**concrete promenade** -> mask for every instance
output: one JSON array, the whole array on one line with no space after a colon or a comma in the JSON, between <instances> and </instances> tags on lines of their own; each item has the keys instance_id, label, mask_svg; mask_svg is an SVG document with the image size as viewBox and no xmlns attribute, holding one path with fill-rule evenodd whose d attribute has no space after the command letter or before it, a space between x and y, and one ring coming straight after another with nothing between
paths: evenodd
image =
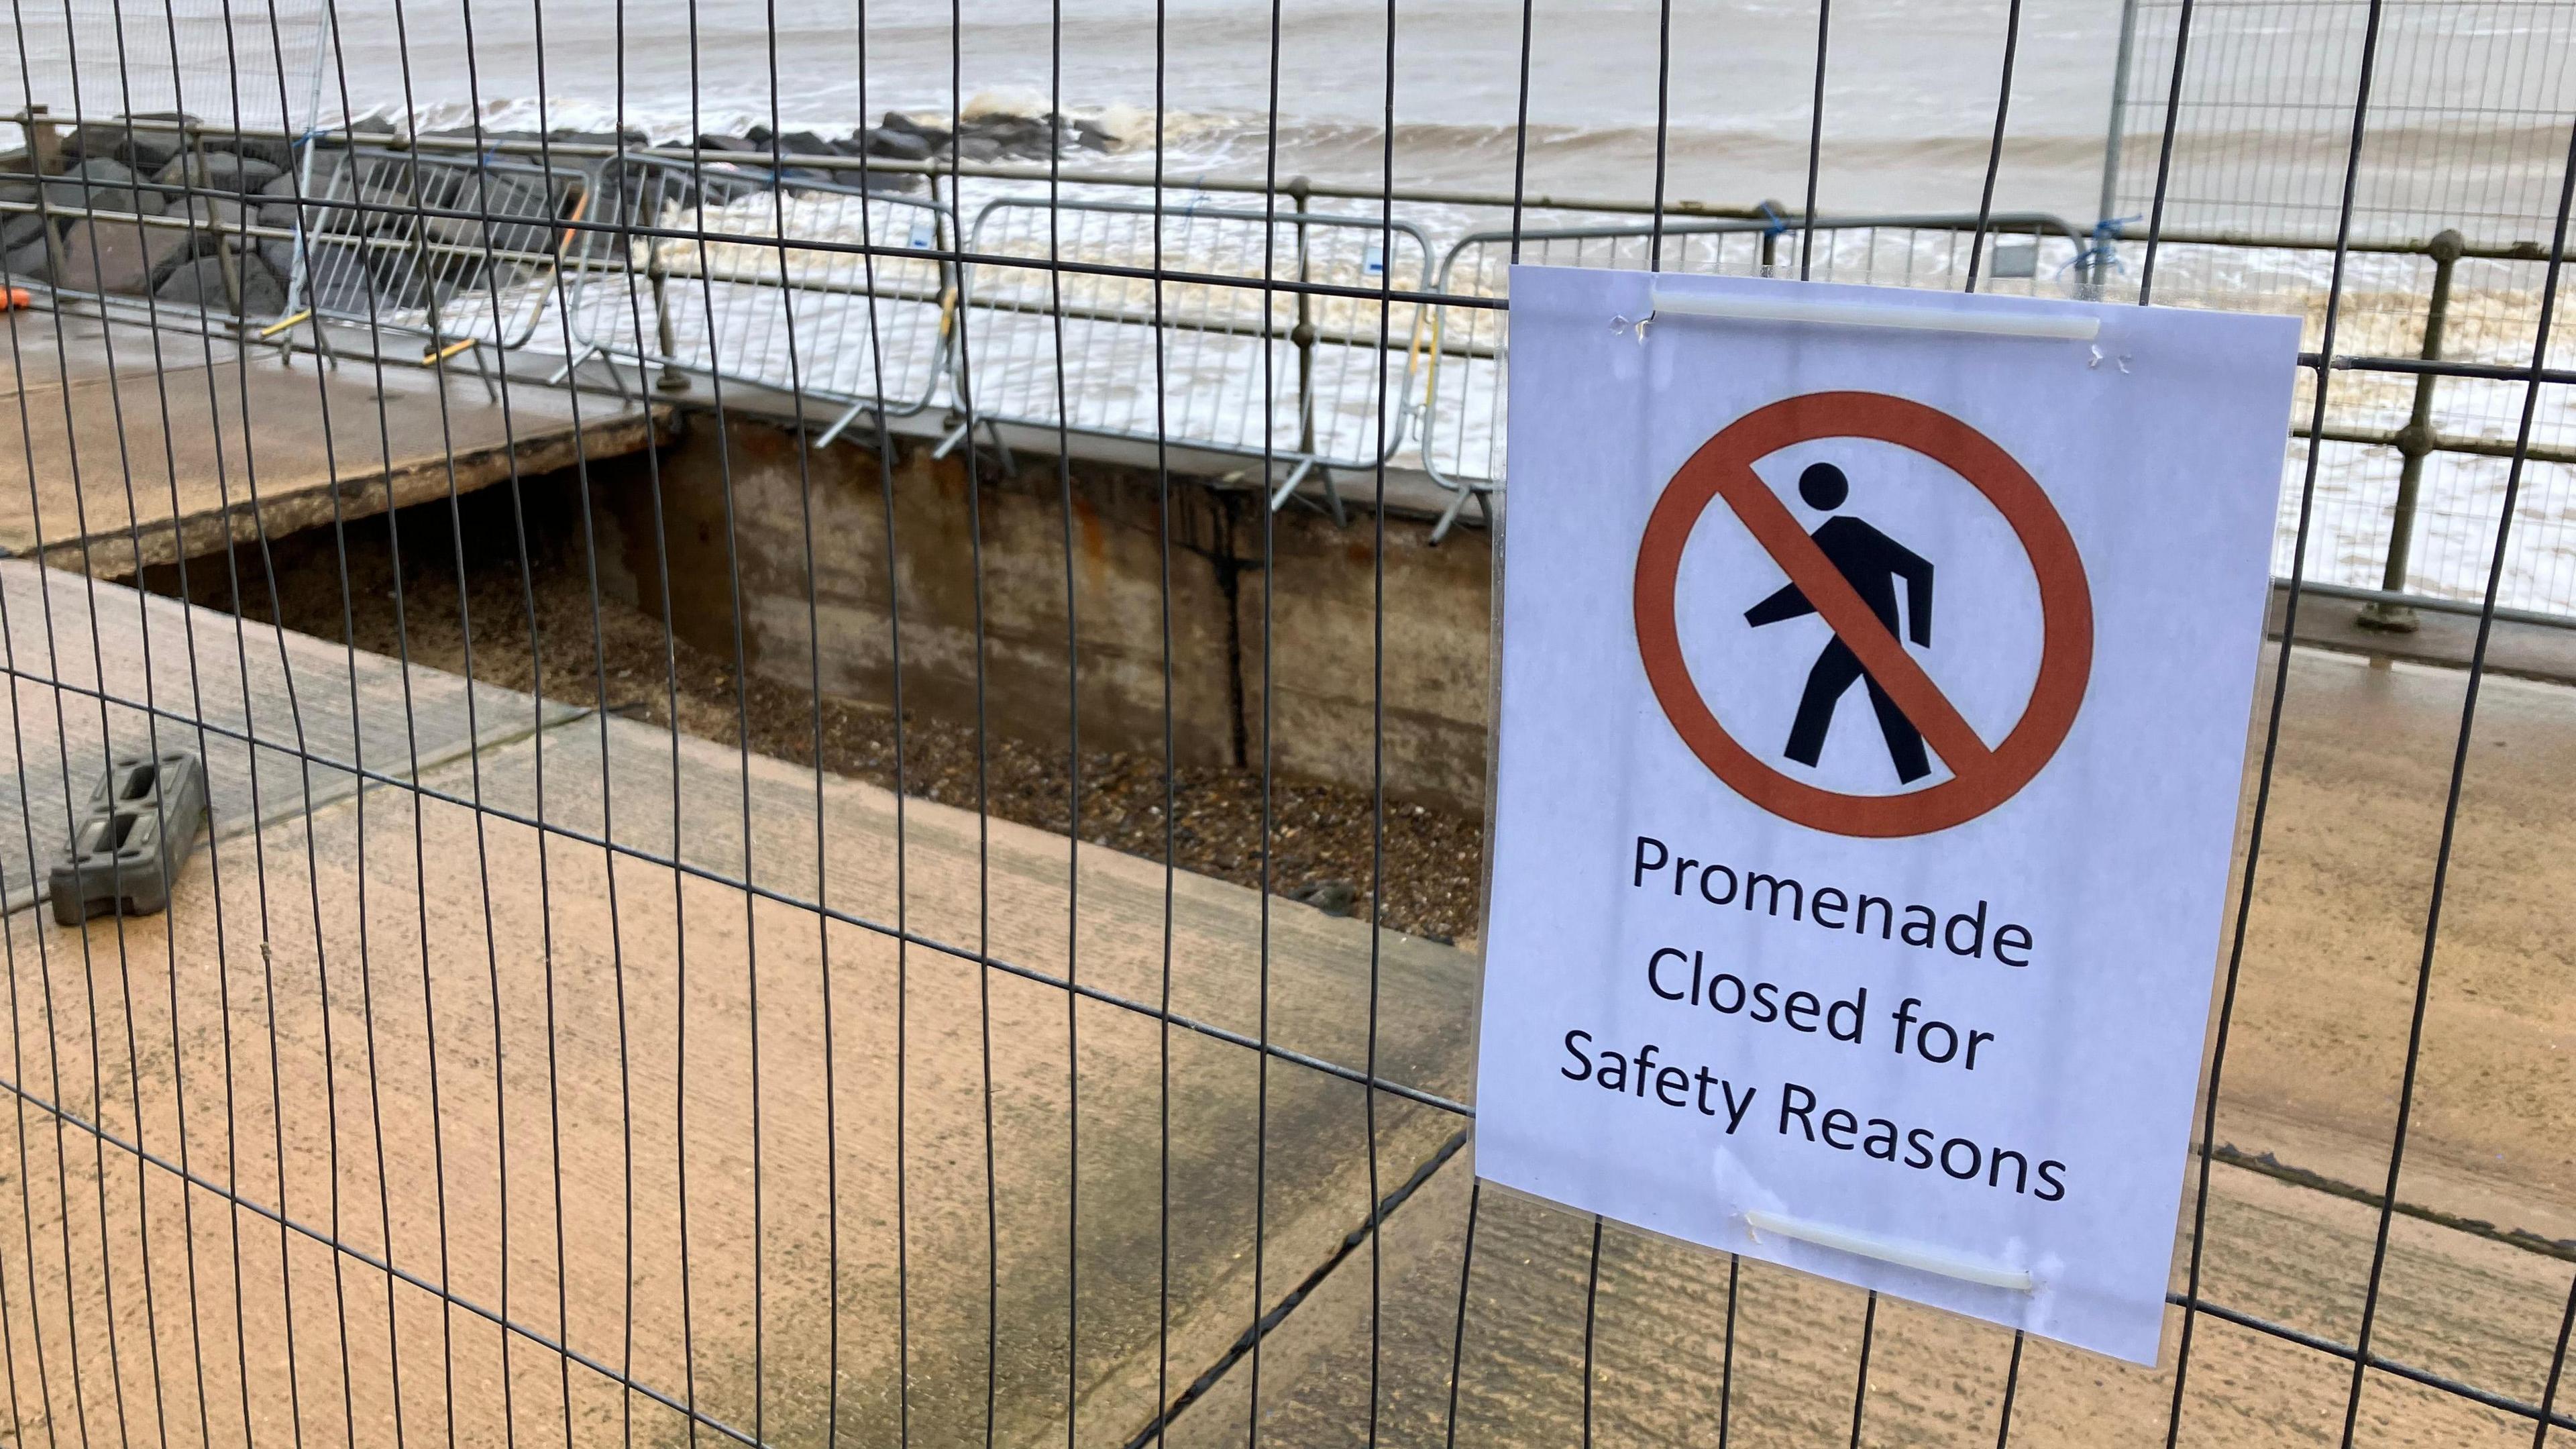
<instances>
[{"instance_id":1,"label":"concrete promenade","mask_svg":"<svg viewBox=\"0 0 2576 1449\"><path fill-rule=\"evenodd\" d=\"M219 549L228 538L243 544L434 499L641 450L669 423L614 399L517 382L496 400L463 356L432 370L399 352L381 366L361 355L328 367L306 352L284 366L274 348L47 312L14 311L1 318L0 388L16 395L0 416L0 490L0 550L112 578Z\"/></svg>"}]
</instances>

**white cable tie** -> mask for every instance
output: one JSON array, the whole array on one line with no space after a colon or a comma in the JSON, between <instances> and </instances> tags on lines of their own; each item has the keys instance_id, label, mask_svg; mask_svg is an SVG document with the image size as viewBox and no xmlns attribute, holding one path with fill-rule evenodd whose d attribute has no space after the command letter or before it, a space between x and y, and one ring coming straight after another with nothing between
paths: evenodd
<instances>
[{"instance_id":1,"label":"white cable tie","mask_svg":"<svg viewBox=\"0 0 2576 1449\"><path fill-rule=\"evenodd\" d=\"M2092 341L2100 334L2101 319L2093 315L2013 311L1959 311L1940 307L1848 301L1825 298L1755 297L1736 294L1658 290L1652 293L1653 314L1674 313L1742 321L1804 323L1979 334L2049 340Z\"/></svg>"},{"instance_id":2,"label":"white cable tie","mask_svg":"<svg viewBox=\"0 0 2576 1449\"><path fill-rule=\"evenodd\" d=\"M1755 1236L1766 1233L1948 1278L2024 1293L2035 1291L2035 1277L2028 1269L2012 1268L1923 1245L1800 1220L1760 1210L1746 1210L1741 1217Z\"/></svg>"}]
</instances>

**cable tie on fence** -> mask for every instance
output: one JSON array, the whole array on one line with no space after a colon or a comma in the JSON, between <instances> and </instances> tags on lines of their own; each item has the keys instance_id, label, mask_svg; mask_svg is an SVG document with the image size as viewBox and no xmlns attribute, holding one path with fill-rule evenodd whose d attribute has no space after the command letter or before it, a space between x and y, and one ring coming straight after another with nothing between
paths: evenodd
<instances>
[{"instance_id":1,"label":"cable tie on fence","mask_svg":"<svg viewBox=\"0 0 2576 1449\"><path fill-rule=\"evenodd\" d=\"M2056 276L2063 277L2068 271L2081 269L2087 275L2096 274L2104 262L2114 271L2126 270L2115 248L2122 231L2128 223L2143 220L2143 215L2099 219L2090 230L2091 242L2057 270Z\"/></svg>"},{"instance_id":2,"label":"cable tie on fence","mask_svg":"<svg viewBox=\"0 0 2576 1449\"><path fill-rule=\"evenodd\" d=\"M1775 201L1765 200L1758 204L1758 210L1768 223L1765 229L1765 236L1777 236L1786 232L1791 225Z\"/></svg>"}]
</instances>

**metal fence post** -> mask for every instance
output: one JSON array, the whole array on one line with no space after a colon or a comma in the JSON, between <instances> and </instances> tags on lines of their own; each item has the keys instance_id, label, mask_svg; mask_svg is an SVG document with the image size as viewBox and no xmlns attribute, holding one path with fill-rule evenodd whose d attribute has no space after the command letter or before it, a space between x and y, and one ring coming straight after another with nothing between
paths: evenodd
<instances>
[{"instance_id":1,"label":"metal fence post","mask_svg":"<svg viewBox=\"0 0 2576 1449\"><path fill-rule=\"evenodd\" d=\"M2403 460L2381 583L2383 592L2405 592L2424 459L2434 448L2434 406L2438 375L2428 370L2417 375L2410 419L2394 439ZM2445 228L2426 245L2435 269L2419 356L2426 362L2440 361L2448 302L2455 266L2465 246L2459 231ZM2414 632L2420 624L2413 607L2385 599L2366 603L2355 620L2363 628L2392 633Z\"/></svg>"},{"instance_id":2,"label":"metal fence post","mask_svg":"<svg viewBox=\"0 0 2576 1449\"><path fill-rule=\"evenodd\" d=\"M1314 351L1317 334L1311 318L1311 295L1302 288L1309 280L1309 228L1305 218L1308 211L1310 180L1302 175L1292 178L1285 187L1294 200L1297 279L1301 285L1295 300L1297 320L1291 332L1291 342L1297 349L1298 373L1299 454L1309 456L1315 452L1313 374Z\"/></svg>"},{"instance_id":3,"label":"metal fence post","mask_svg":"<svg viewBox=\"0 0 2576 1449\"><path fill-rule=\"evenodd\" d=\"M184 208L192 208L199 195L205 196L207 224L214 241L217 268L227 306L237 321L246 319L238 260L230 245L221 199L215 192L206 153L203 129L183 119L181 123L183 152L191 161L182 171Z\"/></svg>"},{"instance_id":4,"label":"metal fence post","mask_svg":"<svg viewBox=\"0 0 2576 1449\"><path fill-rule=\"evenodd\" d=\"M676 393L688 390L690 382L673 360L676 354L676 341L667 301L667 275L660 258L660 238L647 241L647 270L654 304L657 350L663 360L661 371L656 381L657 390Z\"/></svg>"},{"instance_id":5,"label":"metal fence post","mask_svg":"<svg viewBox=\"0 0 2576 1449\"><path fill-rule=\"evenodd\" d=\"M50 284L58 291L64 286L67 258L60 227L56 224L51 187L42 180L62 167L60 135L55 125L47 118L48 108L43 105L30 105L26 126L30 164L38 180L37 191L38 212L42 220Z\"/></svg>"}]
</instances>

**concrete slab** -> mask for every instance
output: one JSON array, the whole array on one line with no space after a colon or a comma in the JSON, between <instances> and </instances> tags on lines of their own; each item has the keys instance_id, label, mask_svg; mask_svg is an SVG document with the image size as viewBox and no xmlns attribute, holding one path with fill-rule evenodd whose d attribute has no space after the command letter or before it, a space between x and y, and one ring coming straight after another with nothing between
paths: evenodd
<instances>
[{"instance_id":1,"label":"concrete slab","mask_svg":"<svg viewBox=\"0 0 2576 1449\"><path fill-rule=\"evenodd\" d=\"M12 681L7 745L0 748L0 893L12 911L44 899L44 874L63 854L71 829L71 811L112 756L176 747L199 750L208 768L212 828L230 836L351 794L361 769L399 777L444 764L474 746L518 738L581 712L490 687L469 688L453 676L346 649L325 640L259 625L20 560L0 561L0 651Z\"/></svg>"},{"instance_id":2,"label":"concrete slab","mask_svg":"<svg viewBox=\"0 0 2576 1449\"><path fill-rule=\"evenodd\" d=\"M2428 608L2417 610L2418 629L2404 634L2364 629L2357 621L2364 607L2360 601L2310 592L2301 598L2297 643L2387 659L2465 667L2474 656L2479 622L2476 614ZM2491 673L2563 683L2576 682L2576 625L2536 623L2526 619L2506 618L2494 622L2487 645L2486 667ZM2287 584L2276 582L2272 591L2268 631L2277 638L2286 615Z\"/></svg>"},{"instance_id":3,"label":"concrete slab","mask_svg":"<svg viewBox=\"0 0 2576 1449\"><path fill-rule=\"evenodd\" d=\"M1373 1185L1398 1183L1464 1127L1456 1116L1350 1083L1096 998L1074 1008L1048 975L1138 1003L1164 999L1205 1026L1275 1042L1453 1097L1469 1084L1471 958L1315 913L1250 892L1038 833L595 715L429 773L427 796L384 786L218 845L181 883L167 916L61 932L30 912L10 919L15 1087L201 1175L190 1220L175 1176L78 1125L60 1134L37 1106L0 1117L28 1231L0 1232L0 1259L30 1291L0 1309L13 1339L23 1433L46 1405L53 1426L198 1443L287 1433L298 1388L304 1432L368 1442L403 1433L484 1445L517 1433L584 1442L680 1442L684 1415L614 1382L618 1375L765 1442L817 1442L832 1421L853 1441L983 1445L1061 1442L1070 1414L1084 1442L1123 1444L1366 1219ZM221 1208L213 1183L284 1211L310 1233ZM804 898L910 931L910 942L779 899ZM569 1340L593 1367L564 1368L547 1344ZM453 802L474 797L547 830ZM417 1280L388 1289L385 1257Z\"/></svg>"},{"instance_id":4,"label":"concrete slab","mask_svg":"<svg viewBox=\"0 0 2576 1449\"><path fill-rule=\"evenodd\" d=\"M111 578L130 577L138 567L305 529L486 486L644 448L664 425L613 399L515 383L498 402L470 374L354 361L329 369L302 355L289 368L267 353L246 354L181 333L31 312L7 313L10 370L19 381L17 405L0 409L0 481L0 523L0 550Z\"/></svg>"},{"instance_id":5,"label":"concrete slab","mask_svg":"<svg viewBox=\"0 0 2576 1449\"><path fill-rule=\"evenodd\" d=\"M1240 1046L1036 979L1158 1004L1224 1031L1276 1043L1454 1098L1468 1090L1474 961L1287 903L631 723L588 716L430 771L423 794L384 786L217 844L162 917L64 932L25 912L7 922L15 1111L0 1117L0 1312L25 1425L194 1443L311 1435L445 1439L682 1442L682 1404L751 1438L975 1445L1001 1444L1126 1444L1218 1364L1169 1427L1175 1445L1249 1440L1252 1361L1231 1352L1259 1313L1310 1287L1262 1341L1261 1443L1355 1445L1376 1442L1444 1443L1471 1155L1454 1156L1396 1209L1379 1244L1349 1233L1463 1126L1449 1115L1332 1077ZM2221 1138L2364 1183L2383 1158L2463 680L2453 671L2296 652L2221 1121ZM2485 695L2458 834L2405 1197L2564 1237L2571 1141L2562 911L2576 694L2505 679ZM1749 1266L1738 1280L1730 1366L1726 1259L1614 1230L1605 1235L1594 1335L1594 1442L1702 1442L1847 1443L1864 1299L1822 1282ZM1589 1222L1489 1193L1479 1210L1456 1443L1579 1441ZM2393 1358L2536 1399L2567 1287L2565 1260L2401 1218L2376 1347ZM2208 1296L2331 1339L2352 1336L2375 1216L2368 1206L2222 1167L2212 1208ZM1886 1301L1878 1307L1863 1437L1871 1443L1991 1443L2010 1335ZM2205 1321L2184 1423L2192 1441L2283 1446L2334 1439L2347 1370L2335 1359ZM2022 1361L2015 1443L2162 1444L2172 1378L2033 1343ZM2361 1420L2373 1442L2529 1443L2513 1417L2376 1375ZM223 1191L295 1219L226 1209Z\"/></svg>"},{"instance_id":6,"label":"concrete slab","mask_svg":"<svg viewBox=\"0 0 2576 1449\"><path fill-rule=\"evenodd\" d=\"M2451 860L2401 1200L2560 1242L2553 1254L2406 1217L2396 1219L2374 1349L2387 1357L2536 1403L2546 1382L2576 1244L2576 1004L2566 993L2569 835L2563 782L2576 766L2576 690L2504 677L2483 688ZM2376 1191L2384 1178L2465 680L2461 671L2303 649L2295 651L2219 1114L2218 1139ZM1589 1218L1490 1190L1479 1205L1464 1345L1456 1334L1473 1156L1462 1154L1393 1214L1376 1260L1355 1251L1264 1342L1257 1421L1262 1445L1548 1445L1584 1442L1582 1315L1591 1262ZM1729 1368L1728 1258L1613 1227L1606 1232L1596 1307L1593 1444L1716 1443L1825 1445L1851 1442L1865 1294L1756 1264L1741 1269ZM2354 1339L2371 1259L2376 1207L2233 1167L2214 1169L2205 1298L2342 1343ZM2010 1334L1884 1299L1877 1308L1862 1443L1995 1444ZM2183 1442L2283 1446L2337 1441L2349 1364L2206 1318L2199 1327ZM2013 1444L2163 1445L2181 1317L2169 1310L2164 1368L2149 1371L2033 1341L2025 1348ZM2529 1444L2530 1421L2384 1375L2373 1376L2359 1423L2366 1443ZM1174 1449L1249 1444L1254 1408L1250 1359L1239 1360L1173 1423ZM2269 699L2251 720L2250 803ZM1448 1412L1452 1353L1462 1355L1454 1440ZM2177 1290L2190 1227L2188 1194L2177 1230Z\"/></svg>"},{"instance_id":7,"label":"concrete slab","mask_svg":"<svg viewBox=\"0 0 2576 1449\"><path fill-rule=\"evenodd\" d=\"M1984 1446L1999 1442L2011 1333L1887 1298L1876 1304L1865 1400L1857 1393L1867 1296L1852 1288L1611 1226L1603 1234L1596 1280L1590 1218L1488 1187L1474 1204L1476 1240L1459 1331L1472 1158L1462 1153L1390 1216L1374 1266L1365 1248L1348 1256L1262 1344L1257 1443L1290 1447L1718 1444L1837 1446L1853 1442L1856 1400L1863 1444ZM2402 1219L2392 1237L2393 1295L2381 1321L2377 1352L2537 1400L2566 1287L2566 1263ZM2349 1342L2370 1258L2375 1219L2367 1207L2222 1168L2213 1191L2211 1234L2243 1250L2239 1266L2204 1285L2219 1302ZM2197 1331L2183 1443L2289 1447L2336 1441L2349 1379L2348 1363L2206 1317ZM2028 1339L2013 1398L2011 1444L2154 1447L2166 1443L2181 1314L2170 1309L2162 1368L2147 1369ZM2381 1375L2365 1395L2362 1442L2510 1447L2532 1441L2529 1421ZM1172 1449L1222 1449L1255 1443L1251 1364L1245 1358L1174 1420ZM1586 1293L1593 1297L1589 1425L1585 1415Z\"/></svg>"}]
</instances>

